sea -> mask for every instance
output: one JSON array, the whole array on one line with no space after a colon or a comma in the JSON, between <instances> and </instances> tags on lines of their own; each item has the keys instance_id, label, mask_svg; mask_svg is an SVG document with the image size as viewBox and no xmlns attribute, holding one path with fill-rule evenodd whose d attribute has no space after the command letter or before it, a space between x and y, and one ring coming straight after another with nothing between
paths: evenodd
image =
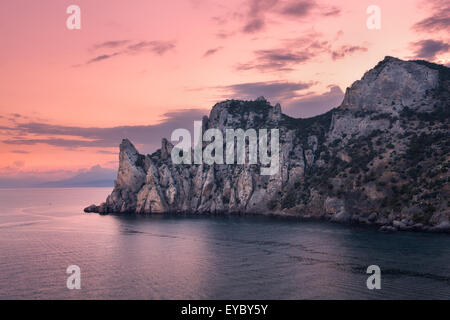
<instances>
[{"instance_id":1,"label":"sea","mask_svg":"<svg viewBox=\"0 0 450 320\"><path fill-rule=\"evenodd\" d=\"M0 189L0 299L261 299L450 299L450 235L412 232L383 233L374 228L260 216L195 216L139 215L101 215L83 212L84 207L104 201L112 188L24 188L18 189ZM379 266L380 289L368 289L367 282L373 274L367 272L369 266ZM78 280L79 289L73 288L73 276ZM74 265L79 271L68 273Z\"/></svg>"}]
</instances>

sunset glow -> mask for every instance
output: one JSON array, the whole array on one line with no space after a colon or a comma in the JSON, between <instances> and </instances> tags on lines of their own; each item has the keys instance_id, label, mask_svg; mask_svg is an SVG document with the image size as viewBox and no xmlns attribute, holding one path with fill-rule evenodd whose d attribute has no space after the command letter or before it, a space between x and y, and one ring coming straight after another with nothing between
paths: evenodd
<instances>
[{"instance_id":1,"label":"sunset glow","mask_svg":"<svg viewBox=\"0 0 450 320\"><path fill-rule=\"evenodd\" d=\"M297 117L308 117L319 114L339 105L345 89L387 55L405 59L422 59L448 65L450 61L448 21L450 14L448 0L421 1L351 0L346 1L296 0L232 0L228 1L198 0L161 1L135 0L131 2L116 0L57 0L49 1L15 0L0 2L0 35L2 42L0 53L1 76L0 81L0 178L43 176L47 179L63 178L97 165L106 168L116 168L118 146L122 138L130 138L142 152L152 152L158 148L162 137L168 137L172 129L179 127L192 127L192 121L201 119L216 102L229 98L254 99L263 94L273 104L280 102L284 113ZM66 8L73 3L81 8L81 30L69 30L66 26ZM365 10L373 3L381 8L381 30L369 30L365 24L369 16Z\"/></svg>"}]
</instances>

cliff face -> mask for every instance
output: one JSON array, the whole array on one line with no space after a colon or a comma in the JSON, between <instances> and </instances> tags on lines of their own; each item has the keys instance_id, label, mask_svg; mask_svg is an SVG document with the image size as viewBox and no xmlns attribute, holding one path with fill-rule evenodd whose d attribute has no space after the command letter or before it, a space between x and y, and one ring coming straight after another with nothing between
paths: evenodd
<instances>
[{"instance_id":1,"label":"cliff face","mask_svg":"<svg viewBox=\"0 0 450 320\"><path fill-rule=\"evenodd\" d=\"M450 69L422 61L404 61L387 56L383 61L348 88L341 106L322 115L306 119L295 119L283 114L279 105L272 107L263 97L253 101L229 100L216 104L208 117L203 118L203 129L216 128L224 132L226 128L280 129L280 169L276 175L260 175L260 165L173 165L171 159L172 144L163 138L162 148L151 155L141 155L127 139L120 144L120 166L114 189L103 205L86 207L86 212L115 213L160 213L177 212L200 213L242 213L295 215L307 218L321 218L335 221L379 224L384 230L411 229L448 231L450 227L449 186L450 144L449 133Z\"/></svg>"}]
</instances>

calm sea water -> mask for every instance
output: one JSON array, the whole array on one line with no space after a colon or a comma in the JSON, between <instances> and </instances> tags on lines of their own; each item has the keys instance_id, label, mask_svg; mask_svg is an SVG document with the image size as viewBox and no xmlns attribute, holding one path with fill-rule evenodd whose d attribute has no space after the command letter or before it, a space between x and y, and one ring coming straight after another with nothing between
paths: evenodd
<instances>
[{"instance_id":1,"label":"calm sea water","mask_svg":"<svg viewBox=\"0 0 450 320\"><path fill-rule=\"evenodd\" d=\"M0 189L0 299L326 299L380 299L403 298L450 299L450 235L407 233L385 234L372 230L326 223L304 222L258 217L205 217L191 218L127 216L84 214L81 210L87 205L103 201L111 190L107 188L80 189ZM371 291L366 288L366 267L373 264L379 265L382 272L382 289ZM66 268L70 265L78 265L81 269L81 290L68 290Z\"/></svg>"}]
</instances>

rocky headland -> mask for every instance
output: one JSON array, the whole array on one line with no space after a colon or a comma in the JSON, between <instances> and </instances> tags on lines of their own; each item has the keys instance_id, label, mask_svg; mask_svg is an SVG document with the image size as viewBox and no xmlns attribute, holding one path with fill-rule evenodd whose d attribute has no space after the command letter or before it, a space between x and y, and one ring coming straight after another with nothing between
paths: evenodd
<instances>
[{"instance_id":1,"label":"rocky headland","mask_svg":"<svg viewBox=\"0 0 450 320\"><path fill-rule=\"evenodd\" d=\"M272 106L263 97L253 101L228 100L215 104L208 117L203 118L203 129L252 128L278 128L280 136L280 169L276 175L261 175L259 164L232 165L222 164L205 165L172 164L171 153L173 145L163 138L161 149L149 155L141 155L129 140L124 139L120 145L119 168L113 191L103 204L86 207L85 212L125 214L129 213L148 214L182 213L195 214L268 214L374 225L384 231L411 230L450 232L450 189L449 185L450 149L449 121L450 109L450 68L424 61L405 61L391 57L387 57L347 89L341 106L321 115L304 119L292 118L282 113L280 105Z\"/></svg>"}]
</instances>

